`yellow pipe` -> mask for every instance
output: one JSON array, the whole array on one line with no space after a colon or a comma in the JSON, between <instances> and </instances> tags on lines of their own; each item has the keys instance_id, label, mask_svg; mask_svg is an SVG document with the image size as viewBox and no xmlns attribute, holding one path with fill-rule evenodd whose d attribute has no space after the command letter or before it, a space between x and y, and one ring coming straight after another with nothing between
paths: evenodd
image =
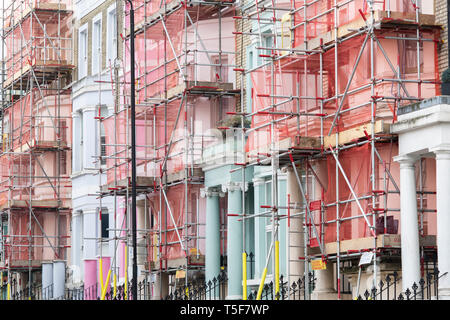
<instances>
[{"instance_id":1,"label":"yellow pipe","mask_svg":"<svg viewBox=\"0 0 450 320\"><path fill-rule=\"evenodd\" d=\"M261 300L261 297L264 285L265 280L267 273L267 268L268 267L264 268L262 277L260 283L258 291L256 300Z\"/></svg>"},{"instance_id":2,"label":"yellow pipe","mask_svg":"<svg viewBox=\"0 0 450 320\"><path fill-rule=\"evenodd\" d=\"M279 284L279 241L275 241L275 294L276 300L279 300L280 285Z\"/></svg>"},{"instance_id":3,"label":"yellow pipe","mask_svg":"<svg viewBox=\"0 0 450 320\"><path fill-rule=\"evenodd\" d=\"M114 298L116 298L117 294L117 278L116 273L114 273L113 278L114 285L113 290Z\"/></svg>"},{"instance_id":4,"label":"yellow pipe","mask_svg":"<svg viewBox=\"0 0 450 320\"><path fill-rule=\"evenodd\" d=\"M243 252L242 255L242 259L243 281L243 300L247 300L247 263L246 265L247 257L246 252Z\"/></svg>"},{"instance_id":5,"label":"yellow pipe","mask_svg":"<svg viewBox=\"0 0 450 320\"><path fill-rule=\"evenodd\" d=\"M7 286L7 300L11 300L10 291L10 284L8 281Z\"/></svg>"},{"instance_id":6,"label":"yellow pipe","mask_svg":"<svg viewBox=\"0 0 450 320\"><path fill-rule=\"evenodd\" d=\"M128 294L127 288L127 284L128 280L127 278L128 272L127 274L128 267L127 269L128 263L128 252L126 244L125 247L125 267L124 265L125 271L125 284L124 282L125 290L125 300L129 299L128 298L127 292Z\"/></svg>"},{"instance_id":7,"label":"yellow pipe","mask_svg":"<svg viewBox=\"0 0 450 320\"><path fill-rule=\"evenodd\" d=\"M102 259L103 258L99 258L99 276L101 287L101 292L103 292L104 285L103 278L102 260Z\"/></svg>"},{"instance_id":8,"label":"yellow pipe","mask_svg":"<svg viewBox=\"0 0 450 320\"><path fill-rule=\"evenodd\" d=\"M111 268L108 272L107 278L104 286L102 290L101 300L105 300L106 293L108 286L109 280L110 282Z\"/></svg>"}]
</instances>

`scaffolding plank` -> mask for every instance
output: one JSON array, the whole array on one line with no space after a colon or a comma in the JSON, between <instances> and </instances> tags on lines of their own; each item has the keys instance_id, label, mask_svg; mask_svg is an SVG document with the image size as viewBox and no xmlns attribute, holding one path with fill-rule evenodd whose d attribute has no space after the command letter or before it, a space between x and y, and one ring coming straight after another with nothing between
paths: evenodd
<instances>
[{"instance_id":1,"label":"scaffolding plank","mask_svg":"<svg viewBox=\"0 0 450 320\"><path fill-rule=\"evenodd\" d=\"M66 142L64 141L54 141L34 140L34 139L30 141L25 141L22 145L18 147L13 150L14 153L19 153L28 152L32 149L46 149L44 150L54 149L55 151L59 149L67 149L69 148Z\"/></svg>"},{"instance_id":2,"label":"scaffolding plank","mask_svg":"<svg viewBox=\"0 0 450 320\"><path fill-rule=\"evenodd\" d=\"M37 60L31 65L28 63L21 65L20 69L11 76L4 81L4 86L5 88L15 81L19 79L33 68L38 66L40 72L50 73L57 72L61 68L65 68L69 69L74 67L64 60L62 61L52 60Z\"/></svg>"},{"instance_id":3,"label":"scaffolding plank","mask_svg":"<svg viewBox=\"0 0 450 320\"><path fill-rule=\"evenodd\" d=\"M293 148L298 149L309 150L313 151L316 150L320 150L320 137L312 137L298 136L296 137L291 137L280 140L277 146L278 150L287 150ZM250 150L247 154L247 160L258 156L258 154L267 154L271 153L270 145L265 145L267 146L262 146L258 148Z\"/></svg>"},{"instance_id":4,"label":"scaffolding plank","mask_svg":"<svg viewBox=\"0 0 450 320\"><path fill-rule=\"evenodd\" d=\"M374 237L365 237L363 238L358 238L346 240L339 241L340 253L341 253L372 249L374 248ZM377 236L376 245L377 248L401 248L401 234L382 234ZM436 245L436 236L432 235L428 235L419 238L420 246L432 246ZM337 250L338 242L331 242L325 244L325 252L327 255L336 254ZM311 248L311 254L318 254L320 253L318 248Z\"/></svg>"},{"instance_id":5,"label":"scaffolding plank","mask_svg":"<svg viewBox=\"0 0 450 320\"><path fill-rule=\"evenodd\" d=\"M131 182L129 178L123 178L123 179L116 181L114 181L105 185L101 186L102 193L103 192L109 192L113 189L121 189L129 187L131 187ZM154 177L142 176L137 176L136 179L136 187L144 187L148 188L149 187L153 187L154 185L155 178Z\"/></svg>"},{"instance_id":6,"label":"scaffolding plank","mask_svg":"<svg viewBox=\"0 0 450 320\"><path fill-rule=\"evenodd\" d=\"M182 181L186 178L192 175L190 175L187 177L186 174L186 169L185 171L184 169L177 172L173 173L167 175L167 182L169 183L173 183L177 182ZM194 168L193 171L194 171L192 176L199 177L203 177L204 175L204 173L202 169L200 168ZM189 171L191 171L190 168Z\"/></svg>"},{"instance_id":7,"label":"scaffolding plank","mask_svg":"<svg viewBox=\"0 0 450 320\"><path fill-rule=\"evenodd\" d=\"M61 205L60 201L56 200L32 200L31 203L31 207L36 208L67 208L71 207L71 199L64 199ZM4 204L0 205L0 210L3 210L9 208L28 208L29 206L29 202L28 200L24 200L8 199Z\"/></svg>"},{"instance_id":8,"label":"scaffolding plank","mask_svg":"<svg viewBox=\"0 0 450 320\"><path fill-rule=\"evenodd\" d=\"M188 81L185 83L183 83L171 88L167 91L167 100L170 100L182 95L185 92L195 94L207 93L212 94L216 93L218 94L227 92L234 91L233 84L234 83L224 83L204 81ZM164 93L162 92L158 94L148 97L154 99L160 99L161 101L165 101ZM233 94L239 94L240 90L238 93L233 92ZM144 88L140 89L143 90Z\"/></svg>"},{"instance_id":9,"label":"scaffolding plank","mask_svg":"<svg viewBox=\"0 0 450 320\"><path fill-rule=\"evenodd\" d=\"M348 144L362 138L366 137L366 133L372 133L372 123L367 123L357 127L346 130L339 132L338 141L338 145L343 145ZM375 134L389 134L390 124L382 120L377 120L373 126L373 130ZM331 135L324 137L324 145L327 147L331 145L332 147L336 147L336 135L335 133Z\"/></svg>"},{"instance_id":10,"label":"scaffolding plank","mask_svg":"<svg viewBox=\"0 0 450 320\"><path fill-rule=\"evenodd\" d=\"M49 10L58 11L66 11L67 8L65 3L35 3L27 2L26 8L22 10L21 15L20 17L11 21L8 16L5 20L5 28L7 28L11 26L12 28L16 26L22 19L28 16L32 11L37 9L51 11ZM17 8L18 11L21 8Z\"/></svg>"},{"instance_id":11,"label":"scaffolding plank","mask_svg":"<svg viewBox=\"0 0 450 320\"><path fill-rule=\"evenodd\" d=\"M397 24L412 24L415 19L415 13L410 13L390 12L390 18L388 18L388 12L379 10L374 12L374 16L375 24L381 25L379 26ZM322 34L318 37L311 39L297 47L294 49L303 50L313 50L320 49L321 45L325 45L333 43L335 40L335 31L333 30ZM362 17L361 17L349 23L338 27L337 32L337 38L343 38L355 33L355 30L365 27L366 23ZM424 26L437 26L434 15L424 14L419 14L419 25Z\"/></svg>"}]
</instances>

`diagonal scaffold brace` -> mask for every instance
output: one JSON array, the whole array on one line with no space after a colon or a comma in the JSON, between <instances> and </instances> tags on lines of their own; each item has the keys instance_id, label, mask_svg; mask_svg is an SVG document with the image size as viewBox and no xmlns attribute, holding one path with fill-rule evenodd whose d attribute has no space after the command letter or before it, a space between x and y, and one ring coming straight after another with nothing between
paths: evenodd
<instances>
[{"instance_id":1,"label":"diagonal scaffold brace","mask_svg":"<svg viewBox=\"0 0 450 320\"><path fill-rule=\"evenodd\" d=\"M322 242L320 241L319 240L319 234L318 232L311 213L310 210L302 184L295 165L291 150L289 150L289 156L292 167L296 177L297 182L299 186L303 200L305 204L305 210L307 214L307 215L312 222L313 230L315 237L317 238L322 257L325 257L325 253Z\"/></svg>"},{"instance_id":2,"label":"diagonal scaffold brace","mask_svg":"<svg viewBox=\"0 0 450 320\"><path fill-rule=\"evenodd\" d=\"M358 207L364 218L369 228L372 235L376 238L376 234L374 230L375 229L370 223L366 214L363 209L361 204L357 196L342 167L336 155L334 150L331 145L329 147L339 169L351 193L356 202Z\"/></svg>"}]
</instances>

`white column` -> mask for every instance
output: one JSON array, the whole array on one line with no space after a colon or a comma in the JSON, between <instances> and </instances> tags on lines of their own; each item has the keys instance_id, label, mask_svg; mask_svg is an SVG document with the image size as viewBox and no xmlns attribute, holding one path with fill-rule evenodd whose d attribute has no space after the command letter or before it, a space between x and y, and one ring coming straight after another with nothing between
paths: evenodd
<instances>
[{"instance_id":1,"label":"white column","mask_svg":"<svg viewBox=\"0 0 450 320\"><path fill-rule=\"evenodd\" d=\"M83 244L83 259L96 259L97 251L97 244L95 239L97 236L97 222L98 218L96 210L87 210L83 211L83 240L82 238Z\"/></svg>"},{"instance_id":2,"label":"white column","mask_svg":"<svg viewBox=\"0 0 450 320\"><path fill-rule=\"evenodd\" d=\"M145 231L146 227L146 223L145 219L146 213L146 204L145 199L140 199L142 200L137 200L136 206L137 214L137 222L136 220L137 226L137 253L138 275L138 281L144 280L145 276L141 271L145 269L146 253L147 249L146 242L146 236L147 232Z\"/></svg>"},{"instance_id":3,"label":"white column","mask_svg":"<svg viewBox=\"0 0 450 320\"><path fill-rule=\"evenodd\" d=\"M65 261L61 260L54 260L53 263L53 298L55 299L59 299L63 300L64 299L65 287Z\"/></svg>"},{"instance_id":4,"label":"white column","mask_svg":"<svg viewBox=\"0 0 450 320\"><path fill-rule=\"evenodd\" d=\"M155 274L155 281L153 285L153 291L152 300L161 300L166 298L168 294L169 280L168 274L164 272L160 272L160 273Z\"/></svg>"},{"instance_id":5,"label":"white column","mask_svg":"<svg viewBox=\"0 0 450 320\"><path fill-rule=\"evenodd\" d=\"M416 158L405 155L394 157L394 161L400 162L400 182L401 230L401 250L402 272L402 290L411 289L414 282L418 284L421 277L420 266L419 231L417 209L417 201L415 175L415 166Z\"/></svg>"},{"instance_id":6,"label":"white column","mask_svg":"<svg viewBox=\"0 0 450 320\"><path fill-rule=\"evenodd\" d=\"M436 184L437 230L437 240L438 268L440 275L441 275L448 271L447 275L442 276L439 280L439 299L443 299L450 300L450 145L443 145L429 150L436 154Z\"/></svg>"},{"instance_id":7,"label":"white column","mask_svg":"<svg viewBox=\"0 0 450 320\"><path fill-rule=\"evenodd\" d=\"M77 282L81 281L82 273L81 275L82 266L82 262L81 264L82 259L81 255L82 245L82 212L79 210L75 210L72 215L72 234L71 232L72 246L71 250L72 258L72 270L76 270L73 275L72 282Z\"/></svg>"},{"instance_id":8,"label":"white column","mask_svg":"<svg viewBox=\"0 0 450 320\"><path fill-rule=\"evenodd\" d=\"M316 277L316 281L314 291L312 292L311 299L314 300L322 300L337 299L337 294L334 288L334 267L333 269L334 263L328 262L325 270L315 270Z\"/></svg>"},{"instance_id":9,"label":"white column","mask_svg":"<svg viewBox=\"0 0 450 320\"><path fill-rule=\"evenodd\" d=\"M304 276L305 266L304 260L300 260L299 257L305 257L303 221L304 215L301 215L290 218L289 239L289 273L288 277L290 283L297 281L300 277ZM294 206L298 207L298 209L292 209L290 214L295 215L303 211L299 208L303 205L303 200L297 180L292 168L287 169L287 192L290 196L290 203Z\"/></svg>"},{"instance_id":10,"label":"white column","mask_svg":"<svg viewBox=\"0 0 450 320\"><path fill-rule=\"evenodd\" d=\"M51 262L43 262L42 265L42 298L43 300L47 300L53 298L53 263Z\"/></svg>"}]
</instances>

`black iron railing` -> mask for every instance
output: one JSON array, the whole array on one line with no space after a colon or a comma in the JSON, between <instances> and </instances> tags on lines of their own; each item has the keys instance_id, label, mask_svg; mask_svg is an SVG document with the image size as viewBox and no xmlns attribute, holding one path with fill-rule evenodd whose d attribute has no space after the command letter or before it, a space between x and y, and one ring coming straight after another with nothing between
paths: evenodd
<instances>
[{"instance_id":1,"label":"black iron railing","mask_svg":"<svg viewBox=\"0 0 450 320\"><path fill-rule=\"evenodd\" d=\"M363 295L358 295L358 300L426 300L439 299L438 289L439 285L439 279L448 273L439 274L439 270L435 269L432 271L426 273L424 277L419 280L419 283L415 283L409 288L402 292L400 287L398 287L401 279L396 272L387 275L384 280L381 280L377 287L373 287L370 291L366 289Z\"/></svg>"},{"instance_id":2,"label":"black iron railing","mask_svg":"<svg viewBox=\"0 0 450 320\"><path fill-rule=\"evenodd\" d=\"M310 295L314 288L315 284L315 280L314 276L311 272L309 275L309 287L306 286L305 277L301 277L296 280L291 282L290 284L285 280L283 276L280 276L280 284L279 293L275 293L275 286L273 281L265 284L261 293L261 300L305 300L309 299ZM256 289L251 291L248 297L248 300L253 300L257 299L258 295L258 291Z\"/></svg>"},{"instance_id":3,"label":"black iron railing","mask_svg":"<svg viewBox=\"0 0 450 320\"><path fill-rule=\"evenodd\" d=\"M222 300L226 298L226 287L228 278L227 277L226 272L222 271L219 275L206 283L202 280L199 280L180 287L175 290L168 295L165 299L168 300L213 300L215 299Z\"/></svg>"},{"instance_id":4,"label":"black iron railing","mask_svg":"<svg viewBox=\"0 0 450 320\"><path fill-rule=\"evenodd\" d=\"M227 274L223 271L218 277L214 278L206 283L203 281L197 281L178 288L171 293L165 298L168 300L210 300L217 299L222 300L226 299ZM275 294L275 286L273 281L266 283L263 287L260 300L272 300L276 299L283 300L302 300L307 299L314 288L315 280L312 273L310 275L309 290L306 290L304 277L298 279L289 284L285 280L283 276L280 276L279 294ZM253 300L257 299L258 290L254 289L249 292L247 299L249 300Z\"/></svg>"},{"instance_id":5,"label":"black iron railing","mask_svg":"<svg viewBox=\"0 0 450 320\"><path fill-rule=\"evenodd\" d=\"M400 285L401 278L396 271L389 274L379 282L378 286L364 292L358 296L358 300L424 300L439 299L438 291L440 278L448 274L446 272L442 274L436 269L425 273L424 278L420 279L419 283L414 283L412 287L402 292ZM66 289L63 297L53 297L53 286L42 288L40 284L18 290L18 284L12 280L10 300L100 300L100 295L98 283L86 288L82 286L78 288ZM206 284L202 279L174 289L164 300L212 300L217 299L222 300L226 299L227 275L224 271ZM311 272L309 276L309 283L307 287L304 276L289 284L284 277L280 276L279 294L275 294L275 286L273 281L265 284L261 293L261 300L307 300L314 289L316 280ZM106 292L105 300L134 300L131 289L131 282L128 282L126 291L124 283L115 289L111 286ZM137 300L152 300L151 283L145 279L138 283L137 294ZM249 291L247 300L255 300L257 296L257 288ZM5 284L1 288L3 293L7 292Z\"/></svg>"}]
</instances>

